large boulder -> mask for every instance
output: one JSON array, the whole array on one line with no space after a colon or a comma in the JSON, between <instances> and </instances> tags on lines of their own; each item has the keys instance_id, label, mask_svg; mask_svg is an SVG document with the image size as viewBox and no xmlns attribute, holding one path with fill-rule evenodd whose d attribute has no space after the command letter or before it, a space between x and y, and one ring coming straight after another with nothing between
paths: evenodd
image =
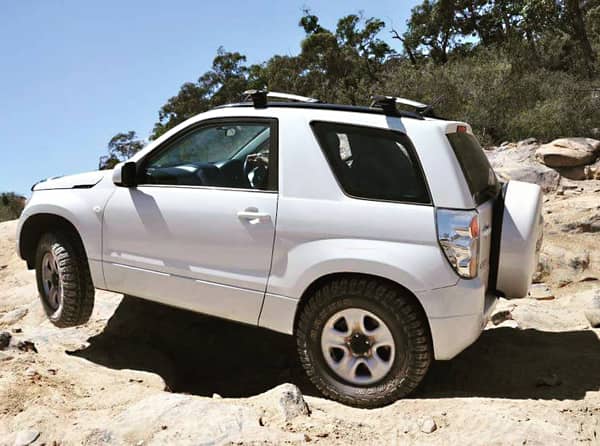
<instances>
[{"instance_id":1,"label":"large boulder","mask_svg":"<svg viewBox=\"0 0 600 446\"><path fill-rule=\"evenodd\" d=\"M509 144L496 148L490 148L485 152L492 166L500 179L505 181L514 180L528 182L538 184L546 192L552 191L556 189L560 180L560 175L557 171L537 162L535 158L535 153L539 146L534 141L526 140L515 144Z\"/></svg>"},{"instance_id":2,"label":"large boulder","mask_svg":"<svg viewBox=\"0 0 600 446\"><path fill-rule=\"evenodd\" d=\"M549 167L556 168L566 168L586 165L594 162L600 153L600 141L591 138L577 137L571 138L563 138L555 140L550 143L542 145L536 152L536 158L542 163Z\"/></svg>"}]
</instances>

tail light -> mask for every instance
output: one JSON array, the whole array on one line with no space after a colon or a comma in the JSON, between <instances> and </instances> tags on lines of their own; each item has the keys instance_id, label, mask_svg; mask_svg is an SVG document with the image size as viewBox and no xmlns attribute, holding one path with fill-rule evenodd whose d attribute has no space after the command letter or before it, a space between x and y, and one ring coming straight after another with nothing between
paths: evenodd
<instances>
[{"instance_id":1,"label":"tail light","mask_svg":"<svg viewBox=\"0 0 600 446\"><path fill-rule=\"evenodd\" d=\"M436 209L436 215L438 238L440 244L448 261L460 277L468 279L474 278L478 275L479 252L479 216L476 210L471 211L444 209Z\"/></svg>"}]
</instances>

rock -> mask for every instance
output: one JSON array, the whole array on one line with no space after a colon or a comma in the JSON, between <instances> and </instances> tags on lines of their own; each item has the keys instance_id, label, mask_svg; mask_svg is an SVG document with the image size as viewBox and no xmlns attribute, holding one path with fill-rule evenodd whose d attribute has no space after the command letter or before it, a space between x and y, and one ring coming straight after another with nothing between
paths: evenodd
<instances>
[{"instance_id":1,"label":"rock","mask_svg":"<svg viewBox=\"0 0 600 446\"><path fill-rule=\"evenodd\" d=\"M494 325L498 325L504 321L512 319L511 312L508 310L502 310L496 312L492 315L490 319Z\"/></svg>"},{"instance_id":2,"label":"rock","mask_svg":"<svg viewBox=\"0 0 600 446\"><path fill-rule=\"evenodd\" d=\"M104 429L93 429L84 439L83 444L86 445L112 445L110 444L118 445L125 444L121 439L117 439L114 433L108 430Z\"/></svg>"},{"instance_id":3,"label":"rock","mask_svg":"<svg viewBox=\"0 0 600 446\"><path fill-rule=\"evenodd\" d=\"M39 375L37 371L33 368L29 367L31 368L26 369L25 372L25 376L27 376L29 378L34 378L38 376Z\"/></svg>"},{"instance_id":4,"label":"rock","mask_svg":"<svg viewBox=\"0 0 600 446\"><path fill-rule=\"evenodd\" d=\"M537 284L538 283L542 283L547 276L551 273L552 267L551 262L551 258L545 252L540 253L538 264L535 272L532 278L532 282Z\"/></svg>"},{"instance_id":5,"label":"rock","mask_svg":"<svg viewBox=\"0 0 600 446\"><path fill-rule=\"evenodd\" d=\"M30 430L18 431L15 437L14 446L27 446L33 443L38 439L40 435L40 431Z\"/></svg>"},{"instance_id":6,"label":"rock","mask_svg":"<svg viewBox=\"0 0 600 446\"><path fill-rule=\"evenodd\" d=\"M500 328L506 328L519 329L520 327L517 321L516 321L512 319L508 319L510 320L506 320L498 325L497 327Z\"/></svg>"},{"instance_id":7,"label":"rock","mask_svg":"<svg viewBox=\"0 0 600 446\"><path fill-rule=\"evenodd\" d=\"M536 158L542 163L549 167L559 168L579 166L589 164L595 161L600 150L600 141L589 138L563 138L552 141L551 143L543 145L536 151Z\"/></svg>"},{"instance_id":8,"label":"rock","mask_svg":"<svg viewBox=\"0 0 600 446\"><path fill-rule=\"evenodd\" d=\"M575 256L570 259L568 263L569 267L577 271L585 271L589 267L590 259L589 253L587 251L582 255Z\"/></svg>"},{"instance_id":9,"label":"rock","mask_svg":"<svg viewBox=\"0 0 600 446\"><path fill-rule=\"evenodd\" d=\"M427 418L422 422L420 427L421 431L422 432L428 434L432 433L437 429L437 425L433 419L429 417L430 418Z\"/></svg>"},{"instance_id":10,"label":"rock","mask_svg":"<svg viewBox=\"0 0 600 446\"><path fill-rule=\"evenodd\" d=\"M534 145L521 145L518 149L512 145L507 146L485 152L488 158L497 175L503 180L516 180L539 184L545 192L553 191L558 187L560 180L560 175L557 171L537 162L535 158L535 152L538 146Z\"/></svg>"},{"instance_id":11,"label":"rock","mask_svg":"<svg viewBox=\"0 0 600 446\"><path fill-rule=\"evenodd\" d=\"M547 285L543 283L537 284L532 284L528 292L528 297L539 300L551 300L555 298L555 296Z\"/></svg>"},{"instance_id":12,"label":"rock","mask_svg":"<svg viewBox=\"0 0 600 446\"><path fill-rule=\"evenodd\" d=\"M600 327L600 291L598 291L595 296L593 296L589 308L584 309L584 313L589 323L590 323L591 327L595 328Z\"/></svg>"},{"instance_id":13,"label":"rock","mask_svg":"<svg viewBox=\"0 0 600 446\"><path fill-rule=\"evenodd\" d=\"M588 180L600 180L600 157L596 162L590 165L588 165L584 167L584 171L585 179Z\"/></svg>"},{"instance_id":14,"label":"rock","mask_svg":"<svg viewBox=\"0 0 600 446\"><path fill-rule=\"evenodd\" d=\"M520 164L514 163L508 163L498 167L493 168L500 179L506 181L513 180L527 182L537 184L541 187L544 192L549 192L556 189L560 180L560 174L555 170L544 166L540 164L526 163Z\"/></svg>"},{"instance_id":15,"label":"rock","mask_svg":"<svg viewBox=\"0 0 600 446\"><path fill-rule=\"evenodd\" d=\"M7 325L11 325L19 321L27 315L28 309L26 308L18 308L8 312L3 315L0 319L0 324Z\"/></svg>"},{"instance_id":16,"label":"rock","mask_svg":"<svg viewBox=\"0 0 600 446\"><path fill-rule=\"evenodd\" d=\"M555 374L550 374L552 375L538 377L536 381L536 386L539 387L543 387L545 386L550 387L554 387L558 386L562 384L562 380Z\"/></svg>"},{"instance_id":17,"label":"rock","mask_svg":"<svg viewBox=\"0 0 600 446\"><path fill-rule=\"evenodd\" d=\"M0 332L0 350L3 350L9 346L12 335L8 332Z\"/></svg>"},{"instance_id":18,"label":"rock","mask_svg":"<svg viewBox=\"0 0 600 446\"><path fill-rule=\"evenodd\" d=\"M213 399L222 399L222 396L221 395L217 393L213 393L212 396Z\"/></svg>"},{"instance_id":19,"label":"rock","mask_svg":"<svg viewBox=\"0 0 600 446\"><path fill-rule=\"evenodd\" d=\"M110 427L111 434L118 438L127 439L127 444L136 444L142 441L144 445L183 444L231 444L243 440L249 443L258 438L265 442L274 444L283 443L292 439L298 439L298 435L271 431L268 427L260 427L258 413L251 408L222 401L202 398L186 395L162 392L145 398L130 406L112 420ZM169 426L164 430L162 426Z\"/></svg>"},{"instance_id":20,"label":"rock","mask_svg":"<svg viewBox=\"0 0 600 446\"><path fill-rule=\"evenodd\" d=\"M13 358L14 357L6 353L2 352L0 352L0 362L12 360Z\"/></svg>"},{"instance_id":21,"label":"rock","mask_svg":"<svg viewBox=\"0 0 600 446\"><path fill-rule=\"evenodd\" d=\"M597 161L592 164L572 167L557 168L557 171L564 177L569 179L578 181L587 180L595 180L600 179L600 157Z\"/></svg>"},{"instance_id":22,"label":"rock","mask_svg":"<svg viewBox=\"0 0 600 446\"><path fill-rule=\"evenodd\" d=\"M568 222L560 226L560 227L563 232L580 233L591 233L600 232L600 214L596 214L582 221L574 221Z\"/></svg>"},{"instance_id":23,"label":"rock","mask_svg":"<svg viewBox=\"0 0 600 446\"><path fill-rule=\"evenodd\" d=\"M280 411L286 421L288 421L301 415L309 415L310 411L308 406L304 399L302 394L298 387L292 384L286 383L274 389L280 393L279 404Z\"/></svg>"},{"instance_id":24,"label":"rock","mask_svg":"<svg viewBox=\"0 0 600 446\"><path fill-rule=\"evenodd\" d=\"M17 344L17 348L22 351L27 352L32 351L30 352L38 353L37 349L34 343L30 341L21 341Z\"/></svg>"},{"instance_id":25,"label":"rock","mask_svg":"<svg viewBox=\"0 0 600 446\"><path fill-rule=\"evenodd\" d=\"M524 140L519 141L517 144L517 148L520 148L524 146L529 146L537 144L538 142L536 138L531 137Z\"/></svg>"}]
</instances>

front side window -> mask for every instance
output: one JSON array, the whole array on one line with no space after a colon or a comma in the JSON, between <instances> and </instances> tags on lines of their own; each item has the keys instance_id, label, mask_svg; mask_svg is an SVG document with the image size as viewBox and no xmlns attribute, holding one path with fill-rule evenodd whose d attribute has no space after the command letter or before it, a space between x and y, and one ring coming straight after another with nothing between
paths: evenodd
<instances>
[{"instance_id":1,"label":"front side window","mask_svg":"<svg viewBox=\"0 0 600 446\"><path fill-rule=\"evenodd\" d=\"M335 123L313 122L311 126L342 189L349 195L366 199L421 203L431 203L426 185L412 145L407 136L395 131Z\"/></svg>"},{"instance_id":2,"label":"front side window","mask_svg":"<svg viewBox=\"0 0 600 446\"><path fill-rule=\"evenodd\" d=\"M167 142L166 146L150 157L144 165L142 175L142 184L202 186L266 190L276 190L276 172L274 157L276 141L273 137L273 122L226 122L207 125L194 129L181 136L176 136L172 142Z\"/></svg>"}]
</instances>

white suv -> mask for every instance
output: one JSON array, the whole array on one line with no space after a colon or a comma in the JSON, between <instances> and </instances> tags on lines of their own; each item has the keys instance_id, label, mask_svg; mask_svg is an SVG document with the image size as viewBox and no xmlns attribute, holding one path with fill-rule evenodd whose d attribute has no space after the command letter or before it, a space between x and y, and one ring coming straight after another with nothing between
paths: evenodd
<instances>
[{"instance_id":1,"label":"white suv","mask_svg":"<svg viewBox=\"0 0 600 446\"><path fill-rule=\"evenodd\" d=\"M93 307L95 287L295 335L300 360L312 382L328 397L355 406L375 408L409 394L424 377L432 360L450 360L477 339L499 294L517 298L526 294L535 265L541 237L541 191L536 185L514 182L500 185L468 124L433 118L430 107L397 98L378 97L370 107L323 104L309 98L252 91L247 102L220 107L186 120L115 169L51 179L36 184L18 227L18 252L36 272L41 301L51 321L61 328L87 322ZM416 106L416 113L397 110L397 102ZM268 102L277 95L288 102Z\"/></svg>"}]
</instances>

